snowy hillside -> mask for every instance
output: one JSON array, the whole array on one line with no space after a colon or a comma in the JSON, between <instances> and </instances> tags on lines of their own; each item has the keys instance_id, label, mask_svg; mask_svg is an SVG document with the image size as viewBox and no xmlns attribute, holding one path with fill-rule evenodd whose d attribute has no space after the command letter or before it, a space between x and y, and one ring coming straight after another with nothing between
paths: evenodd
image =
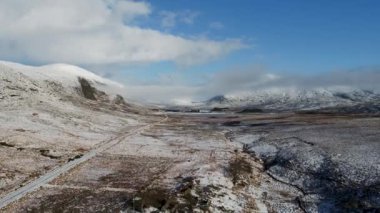
<instances>
[{"instance_id":1,"label":"snowy hillside","mask_svg":"<svg viewBox=\"0 0 380 213\"><path fill-rule=\"evenodd\" d=\"M123 98L113 93L123 88L119 84L103 78L78 67L60 64L37 67L26 66L8 62L0 62L0 160L1 164L0 173L0 197L19 188L23 184L55 168L81 156L98 144L115 137L115 132L122 132L129 128L133 128L144 122L143 116L145 109L124 102ZM88 99L89 95L93 95L93 100Z\"/></svg>"},{"instance_id":2,"label":"snowy hillside","mask_svg":"<svg viewBox=\"0 0 380 213\"><path fill-rule=\"evenodd\" d=\"M0 88L0 100L2 100L2 106L8 102L10 105L15 103L14 99L16 98L20 101L25 101L29 104L40 101L53 101L53 102L66 97L77 97L85 94L84 88L87 84L88 89L93 90L94 95L102 96L102 99L108 99L113 100L116 98L120 99L121 96L117 96L123 89L123 85L101 77L89 71L75 66L64 64L55 64L37 67L31 66L27 66L10 62L0 61L0 77L1 81Z\"/></svg>"},{"instance_id":3,"label":"snowy hillside","mask_svg":"<svg viewBox=\"0 0 380 213\"><path fill-rule=\"evenodd\" d=\"M90 81L95 84L100 88L112 93L118 91L124 87L118 83L101 77L91 72L76 66L65 64L54 64L36 67L32 66L28 66L11 62L0 61L0 67L1 75L8 75L21 74L26 76L33 80L38 81L57 81L61 83L63 87L72 88L78 86L78 77L84 78Z\"/></svg>"},{"instance_id":4,"label":"snowy hillside","mask_svg":"<svg viewBox=\"0 0 380 213\"><path fill-rule=\"evenodd\" d=\"M293 87L291 88L279 88L263 89L250 92L245 92L223 95L214 97L204 103L210 107L242 107L255 106L270 109L288 110L295 109L315 109L328 107L345 106L351 106L362 103L366 103L380 100L380 94L371 91L358 89L349 87L333 87L323 88L305 89Z\"/></svg>"}]
</instances>

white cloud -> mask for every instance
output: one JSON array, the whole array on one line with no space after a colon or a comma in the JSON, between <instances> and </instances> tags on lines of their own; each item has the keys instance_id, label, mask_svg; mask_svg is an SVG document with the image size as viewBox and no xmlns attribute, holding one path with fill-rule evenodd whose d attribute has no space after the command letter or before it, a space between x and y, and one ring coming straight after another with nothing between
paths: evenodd
<instances>
[{"instance_id":1,"label":"white cloud","mask_svg":"<svg viewBox=\"0 0 380 213\"><path fill-rule=\"evenodd\" d=\"M160 12L161 20L161 26L164 28L172 28L176 26L177 24L181 24L192 25L197 17L199 16L199 13L195 11L187 10L179 12L166 11L162 11Z\"/></svg>"},{"instance_id":2,"label":"white cloud","mask_svg":"<svg viewBox=\"0 0 380 213\"><path fill-rule=\"evenodd\" d=\"M143 2L127 1L123 1L117 0L119 1L111 0L107 0L109 6L113 8L115 16L117 17L121 17L124 21L128 21L133 20L133 18L140 16L146 16L150 14L151 12L151 8L149 4Z\"/></svg>"},{"instance_id":3,"label":"white cloud","mask_svg":"<svg viewBox=\"0 0 380 213\"><path fill-rule=\"evenodd\" d=\"M152 12L151 6L147 2L127 0L67 0L63 1L41 0L1 0L0 6L0 58L8 60L21 61L25 60L37 63L48 63L61 62L86 65L107 64L149 63L163 61L171 61L181 64L190 65L205 62L219 57L244 46L240 40L232 40L216 41L208 39L190 39L136 26L136 21L140 18L148 17ZM186 19L182 18L182 22L191 23L197 15L191 15Z\"/></svg>"}]
</instances>

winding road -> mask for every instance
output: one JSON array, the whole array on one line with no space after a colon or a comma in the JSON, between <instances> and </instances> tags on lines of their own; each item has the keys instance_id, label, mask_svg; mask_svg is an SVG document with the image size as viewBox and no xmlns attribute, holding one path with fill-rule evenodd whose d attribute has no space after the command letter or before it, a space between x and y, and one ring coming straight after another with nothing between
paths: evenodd
<instances>
[{"instance_id":1,"label":"winding road","mask_svg":"<svg viewBox=\"0 0 380 213\"><path fill-rule=\"evenodd\" d=\"M112 139L101 143L95 148L85 154L81 157L71 161L45 174L37 179L18 189L8 194L0 199L0 210L5 207L11 203L16 201L23 197L27 194L32 192L47 184L56 178L65 173L66 173L80 164L89 160L94 157L98 154L116 145L127 138L133 135L141 133L143 131L168 120L168 116L165 115L165 118L157 122L146 125L133 130L133 131L123 134Z\"/></svg>"}]
</instances>

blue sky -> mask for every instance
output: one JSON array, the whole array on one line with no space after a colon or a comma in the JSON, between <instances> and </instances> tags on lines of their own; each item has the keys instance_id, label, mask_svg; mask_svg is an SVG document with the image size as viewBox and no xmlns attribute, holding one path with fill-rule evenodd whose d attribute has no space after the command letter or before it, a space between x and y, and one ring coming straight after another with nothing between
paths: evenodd
<instances>
[{"instance_id":1,"label":"blue sky","mask_svg":"<svg viewBox=\"0 0 380 213\"><path fill-rule=\"evenodd\" d=\"M186 11L191 11L198 14L191 25L179 23L167 30L160 25L160 13L152 14L152 19L140 21L142 26L169 32L177 35L192 36L206 36L213 39L238 38L243 40L249 47L232 53L217 60L204 64L191 67L179 67L172 63L158 63L147 66L127 68L126 74L132 74L136 69L141 70L135 77L144 80L155 78L161 73L180 72L193 82L199 75L226 70L239 66L254 64L263 64L274 72L286 72L308 74L355 68L366 66L378 66L380 55L380 1L366 0L361 1L353 0L330 1L324 0L314 1L294 0L290 1L272 0L245 0L233 1L229 0L209 1L199 1L178 0L174 1L150 1L155 11L171 11L179 13ZM212 27L212 23L217 23L221 26L216 29Z\"/></svg>"},{"instance_id":2,"label":"blue sky","mask_svg":"<svg viewBox=\"0 0 380 213\"><path fill-rule=\"evenodd\" d=\"M288 77L328 75L333 72L355 70L359 72L367 70L377 70L380 66L380 0L320 0L316 1L296 0L165 0L161 1L117 0L68 0L64 1L2 0L0 5L0 23L3 27L0 31L0 59L35 65L51 63L67 63L78 65L135 88L130 88L134 96L145 96L146 91L138 90L147 85L155 86L156 90L164 88L164 92L152 95L165 97L172 91L182 97L198 96L203 90L198 88L212 83L225 73L250 74L254 85L256 72ZM220 88L221 93L226 91Z\"/></svg>"}]
</instances>

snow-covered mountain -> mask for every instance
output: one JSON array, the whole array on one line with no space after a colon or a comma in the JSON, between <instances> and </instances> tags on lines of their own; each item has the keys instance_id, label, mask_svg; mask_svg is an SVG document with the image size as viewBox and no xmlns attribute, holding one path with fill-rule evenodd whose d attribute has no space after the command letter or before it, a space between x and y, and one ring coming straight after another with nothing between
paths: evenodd
<instances>
[{"instance_id":1,"label":"snow-covered mountain","mask_svg":"<svg viewBox=\"0 0 380 213\"><path fill-rule=\"evenodd\" d=\"M27 66L20 64L4 61L0 61L0 98L3 108L8 103L11 105L16 103L15 100L16 98L18 103L24 102L30 104L41 101L48 102L52 102L70 97L73 98L81 96L87 98L95 100L96 99L104 101L107 99L111 102L114 101L120 101L121 97L119 93L123 91L123 85L118 83L101 77L91 72L76 66L64 64L55 64L36 67L32 66Z\"/></svg>"},{"instance_id":2,"label":"snow-covered mountain","mask_svg":"<svg viewBox=\"0 0 380 213\"><path fill-rule=\"evenodd\" d=\"M209 107L231 107L235 108L240 107L259 107L265 109L284 110L317 109L331 107L339 107L354 106L358 104L369 103L378 103L380 100L380 94L373 91L357 89L356 88L339 86L341 87L314 88L310 89L306 89L294 87L264 89L248 92L243 92L218 96L212 98L205 102L205 105Z\"/></svg>"},{"instance_id":3,"label":"snow-covered mountain","mask_svg":"<svg viewBox=\"0 0 380 213\"><path fill-rule=\"evenodd\" d=\"M0 61L0 68L2 75L6 75L10 73L14 74L17 73L24 75L34 80L39 81L58 81L65 87L78 87L78 77L84 78L88 80L97 85L101 89L109 90L110 93L115 92L123 88L123 85L105 78L99 76L89 71L79 67L73 65L65 64L55 64L40 66L28 66L16 63L4 61Z\"/></svg>"}]
</instances>

